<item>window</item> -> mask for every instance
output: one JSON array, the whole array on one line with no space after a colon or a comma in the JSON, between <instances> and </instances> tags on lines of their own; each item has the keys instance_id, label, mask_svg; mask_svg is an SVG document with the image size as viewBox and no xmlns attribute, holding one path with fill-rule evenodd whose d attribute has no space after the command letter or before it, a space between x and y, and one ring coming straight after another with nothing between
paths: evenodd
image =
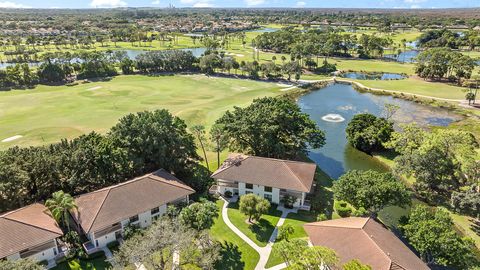
<instances>
[{"instance_id":1,"label":"window","mask_svg":"<svg viewBox=\"0 0 480 270\"><path fill-rule=\"evenodd\" d=\"M264 194L264 198L271 202L272 200L272 195L268 194Z\"/></svg>"},{"instance_id":2,"label":"window","mask_svg":"<svg viewBox=\"0 0 480 270\"><path fill-rule=\"evenodd\" d=\"M272 192L272 187L265 186L264 189L265 192Z\"/></svg>"},{"instance_id":3,"label":"window","mask_svg":"<svg viewBox=\"0 0 480 270\"><path fill-rule=\"evenodd\" d=\"M132 223L139 221L139 219L138 215L136 215L129 218L131 224Z\"/></svg>"},{"instance_id":4,"label":"window","mask_svg":"<svg viewBox=\"0 0 480 270\"><path fill-rule=\"evenodd\" d=\"M159 213L159 207L154 207L156 208L151 209L151 215L155 215Z\"/></svg>"},{"instance_id":5,"label":"window","mask_svg":"<svg viewBox=\"0 0 480 270\"><path fill-rule=\"evenodd\" d=\"M245 188L248 189L253 189L253 184L247 184L249 183L245 184Z\"/></svg>"},{"instance_id":6,"label":"window","mask_svg":"<svg viewBox=\"0 0 480 270\"><path fill-rule=\"evenodd\" d=\"M254 193L252 191L246 191L245 194L247 194Z\"/></svg>"}]
</instances>

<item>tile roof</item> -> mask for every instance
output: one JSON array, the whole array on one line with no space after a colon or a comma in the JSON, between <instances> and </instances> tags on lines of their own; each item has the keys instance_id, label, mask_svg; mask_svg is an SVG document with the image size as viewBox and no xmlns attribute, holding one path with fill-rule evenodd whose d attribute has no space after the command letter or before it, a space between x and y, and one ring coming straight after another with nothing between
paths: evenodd
<instances>
[{"instance_id":1,"label":"tile roof","mask_svg":"<svg viewBox=\"0 0 480 270\"><path fill-rule=\"evenodd\" d=\"M174 176L162 169L153 173L142 176L126 182L89 193L81 195L76 198L76 203L79 208L71 213L73 217L86 233L94 232L133 216L151 209L194 193L193 189L183 183Z\"/></svg>"},{"instance_id":2,"label":"tile roof","mask_svg":"<svg viewBox=\"0 0 480 270\"><path fill-rule=\"evenodd\" d=\"M316 164L303 162L276 159L253 156L249 156L240 154L232 154L225 161L219 169L213 173L212 178L233 181L245 182L246 183L292 190L304 192L310 192L312 188L316 168Z\"/></svg>"},{"instance_id":3,"label":"tile roof","mask_svg":"<svg viewBox=\"0 0 480 270\"><path fill-rule=\"evenodd\" d=\"M51 217L47 208L41 204L37 203L0 215L0 259L11 255L31 247L38 246L63 235L62 231L55 220Z\"/></svg>"},{"instance_id":4,"label":"tile roof","mask_svg":"<svg viewBox=\"0 0 480 270\"><path fill-rule=\"evenodd\" d=\"M313 245L320 246L324 246L335 250L339 256L341 264L345 263L353 259L358 259L363 263L371 266L373 270L390 270L394 269L413 270L424 270L431 269L419 258L398 238L382 224L371 218L350 217L345 218L304 224L304 228L308 235Z\"/></svg>"}]
</instances>

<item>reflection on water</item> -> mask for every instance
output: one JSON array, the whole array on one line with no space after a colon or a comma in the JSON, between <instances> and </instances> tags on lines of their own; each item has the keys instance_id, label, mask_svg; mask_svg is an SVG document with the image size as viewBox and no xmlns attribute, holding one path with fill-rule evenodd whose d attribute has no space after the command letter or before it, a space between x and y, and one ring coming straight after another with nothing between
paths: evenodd
<instances>
[{"instance_id":1,"label":"reflection on water","mask_svg":"<svg viewBox=\"0 0 480 270\"><path fill-rule=\"evenodd\" d=\"M350 85L340 84L333 84L323 89L306 94L299 99L298 103L302 110L310 115L310 116L326 134L326 145L320 149L312 149L309 155L323 170L333 178L337 178L347 170L356 169L366 170L371 169L382 171L388 170L385 166L370 156L351 147L347 142L345 131L347 125L355 114L366 112L381 116L384 111L384 105L387 103L398 105L400 108L393 117L397 129L399 123L407 123L416 122L421 125L432 125L445 126L454 121L460 119L460 116L443 109L428 106L388 96L382 96L369 93L360 93L353 89ZM321 119L327 114L338 114L346 119L342 122L329 122Z\"/></svg>"},{"instance_id":2,"label":"reflection on water","mask_svg":"<svg viewBox=\"0 0 480 270\"><path fill-rule=\"evenodd\" d=\"M383 56L386 58L388 58L393 59L399 62L407 63L411 63L416 62L416 58L420 52L417 50L406 50L408 51L400 52L402 53L395 55L391 54L387 54Z\"/></svg>"},{"instance_id":3,"label":"reflection on water","mask_svg":"<svg viewBox=\"0 0 480 270\"><path fill-rule=\"evenodd\" d=\"M275 32L281 29L275 28L260 28L262 29L258 29L250 31L251 32L266 33L266 32L268 33Z\"/></svg>"},{"instance_id":4,"label":"reflection on water","mask_svg":"<svg viewBox=\"0 0 480 270\"><path fill-rule=\"evenodd\" d=\"M345 72L347 73L342 73L341 72L340 77L353 79L364 80L396 80L403 79L407 78L404 75L395 73L373 73L353 72Z\"/></svg>"}]
</instances>

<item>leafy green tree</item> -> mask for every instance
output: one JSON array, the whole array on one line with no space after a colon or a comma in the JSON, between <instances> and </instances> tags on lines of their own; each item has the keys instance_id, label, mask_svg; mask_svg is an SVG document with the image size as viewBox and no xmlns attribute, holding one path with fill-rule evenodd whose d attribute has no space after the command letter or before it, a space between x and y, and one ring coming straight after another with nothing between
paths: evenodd
<instances>
[{"instance_id":1,"label":"leafy green tree","mask_svg":"<svg viewBox=\"0 0 480 270\"><path fill-rule=\"evenodd\" d=\"M394 205L402 207L411 203L411 194L404 184L390 173L381 173L373 170L363 171L352 170L343 175L334 183L333 188L335 196L338 200L344 200L351 204L356 208L362 207L374 214L378 213L383 207Z\"/></svg>"},{"instance_id":2,"label":"leafy green tree","mask_svg":"<svg viewBox=\"0 0 480 270\"><path fill-rule=\"evenodd\" d=\"M428 264L433 264L452 267L458 267L465 269L476 264L478 262L474 254L474 243L472 239L459 236L453 227L453 222L448 212L444 208L431 209L423 205L417 205L412 210L409 216L407 224L400 227L409 242L419 253L422 259Z\"/></svg>"},{"instance_id":3,"label":"leafy green tree","mask_svg":"<svg viewBox=\"0 0 480 270\"><path fill-rule=\"evenodd\" d=\"M217 167L221 166L220 156L220 152L224 150L227 146L227 142L228 142L227 138L224 133L223 129L223 125L219 124L216 124L211 128L210 133L210 139L213 143L215 152L217 153Z\"/></svg>"},{"instance_id":4,"label":"leafy green tree","mask_svg":"<svg viewBox=\"0 0 480 270\"><path fill-rule=\"evenodd\" d=\"M77 208L74 198L69 194L65 193L62 191L58 191L53 193L51 199L49 199L45 202L45 206L49 209L54 219L58 222L62 222L66 228L69 228L69 212Z\"/></svg>"},{"instance_id":5,"label":"leafy green tree","mask_svg":"<svg viewBox=\"0 0 480 270\"><path fill-rule=\"evenodd\" d=\"M480 217L480 192L475 191L472 187L472 189L462 192L458 192L454 191L451 196L450 203L451 205L457 212L470 215L479 219Z\"/></svg>"},{"instance_id":6,"label":"leafy green tree","mask_svg":"<svg viewBox=\"0 0 480 270\"><path fill-rule=\"evenodd\" d=\"M136 173L141 174L153 171L163 167L166 170L181 174L186 172L193 162L199 159L197 154L193 136L187 132L187 127L184 121L163 109L164 110L146 111L127 115L121 118L117 124L112 128L108 136L114 141L116 145L126 151L129 159L133 161L133 165Z\"/></svg>"},{"instance_id":7,"label":"leafy green tree","mask_svg":"<svg viewBox=\"0 0 480 270\"><path fill-rule=\"evenodd\" d=\"M215 203L208 201L204 201L202 202L196 202L182 209L179 215L179 219L186 225L198 231L209 229L214 224L215 218L219 216L218 209Z\"/></svg>"},{"instance_id":8,"label":"leafy green tree","mask_svg":"<svg viewBox=\"0 0 480 270\"><path fill-rule=\"evenodd\" d=\"M394 131L393 127L393 123L383 118L379 118L371 114L365 113L361 114L356 114L347 126L346 131L348 140L351 145L356 148L367 153L383 149L383 144L389 140L392 132Z\"/></svg>"},{"instance_id":9,"label":"leafy green tree","mask_svg":"<svg viewBox=\"0 0 480 270\"><path fill-rule=\"evenodd\" d=\"M373 269L368 265L365 265L360 262L360 261L355 259L348 262L343 265L343 270L369 270Z\"/></svg>"},{"instance_id":10,"label":"leafy green tree","mask_svg":"<svg viewBox=\"0 0 480 270\"><path fill-rule=\"evenodd\" d=\"M41 270L46 269L41 265L32 259L28 258L24 258L26 259L10 260L0 260L0 269L5 270Z\"/></svg>"},{"instance_id":11,"label":"leafy green tree","mask_svg":"<svg viewBox=\"0 0 480 270\"><path fill-rule=\"evenodd\" d=\"M325 265L330 268L334 269L338 263L339 259L335 251L329 248L320 246L314 246L308 248L304 250L300 257L296 258L292 264L290 268L297 270L309 269L316 270L321 270L325 268Z\"/></svg>"},{"instance_id":12,"label":"leafy green tree","mask_svg":"<svg viewBox=\"0 0 480 270\"><path fill-rule=\"evenodd\" d=\"M289 241L291 236L294 232L295 231L293 226L290 224L286 224L281 226L278 228L278 234L277 239L282 240Z\"/></svg>"},{"instance_id":13,"label":"leafy green tree","mask_svg":"<svg viewBox=\"0 0 480 270\"><path fill-rule=\"evenodd\" d=\"M266 98L255 99L252 104L245 108L235 107L233 111L227 111L216 123L222 130L225 138L228 138L228 147L233 151L237 151L258 156L281 158L294 158L307 153L307 146L314 148L319 148L325 144L325 136L323 131L319 130L315 122L310 119L307 114L303 113L295 102L281 98L266 97Z\"/></svg>"},{"instance_id":14,"label":"leafy green tree","mask_svg":"<svg viewBox=\"0 0 480 270\"><path fill-rule=\"evenodd\" d=\"M289 241L281 241L275 244L276 247L272 252L282 258L283 261L289 266L293 264L296 259L300 257L304 250L308 248L308 243L307 241L303 239L296 238Z\"/></svg>"},{"instance_id":15,"label":"leafy green tree","mask_svg":"<svg viewBox=\"0 0 480 270\"><path fill-rule=\"evenodd\" d=\"M81 257L83 257L86 255L80 237L76 231L68 231L62 238L62 239L66 244L68 248L68 252L67 257L70 259Z\"/></svg>"},{"instance_id":16,"label":"leafy green tree","mask_svg":"<svg viewBox=\"0 0 480 270\"><path fill-rule=\"evenodd\" d=\"M427 134L425 130L420 127L415 123L408 124L400 124L401 131L394 131L391 135L390 140L384 143L385 148L394 149L397 153L404 154L410 154L415 150L419 148L425 139Z\"/></svg>"},{"instance_id":17,"label":"leafy green tree","mask_svg":"<svg viewBox=\"0 0 480 270\"><path fill-rule=\"evenodd\" d=\"M256 222L260 219L263 214L267 213L270 207L270 205L269 201L259 196L252 193L244 195L240 196L239 208L242 213L248 216L248 221L252 223L252 217Z\"/></svg>"}]
</instances>

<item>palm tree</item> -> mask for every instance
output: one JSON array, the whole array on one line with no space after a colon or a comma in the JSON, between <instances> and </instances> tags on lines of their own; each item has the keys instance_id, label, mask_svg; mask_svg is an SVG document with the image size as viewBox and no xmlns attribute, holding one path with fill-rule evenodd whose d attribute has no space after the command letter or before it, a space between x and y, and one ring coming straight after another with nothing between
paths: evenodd
<instances>
[{"instance_id":1,"label":"palm tree","mask_svg":"<svg viewBox=\"0 0 480 270\"><path fill-rule=\"evenodd\" d=\"M69 211L73 210L78 208L73 197L69 194L62 191L58 191L52 194L52 198L46 201L45 205L50 211L54 219L59 223L63 221L63 223L68 230L69 228L69 220L68 215Z\"/></svg>"}]
</instances>

